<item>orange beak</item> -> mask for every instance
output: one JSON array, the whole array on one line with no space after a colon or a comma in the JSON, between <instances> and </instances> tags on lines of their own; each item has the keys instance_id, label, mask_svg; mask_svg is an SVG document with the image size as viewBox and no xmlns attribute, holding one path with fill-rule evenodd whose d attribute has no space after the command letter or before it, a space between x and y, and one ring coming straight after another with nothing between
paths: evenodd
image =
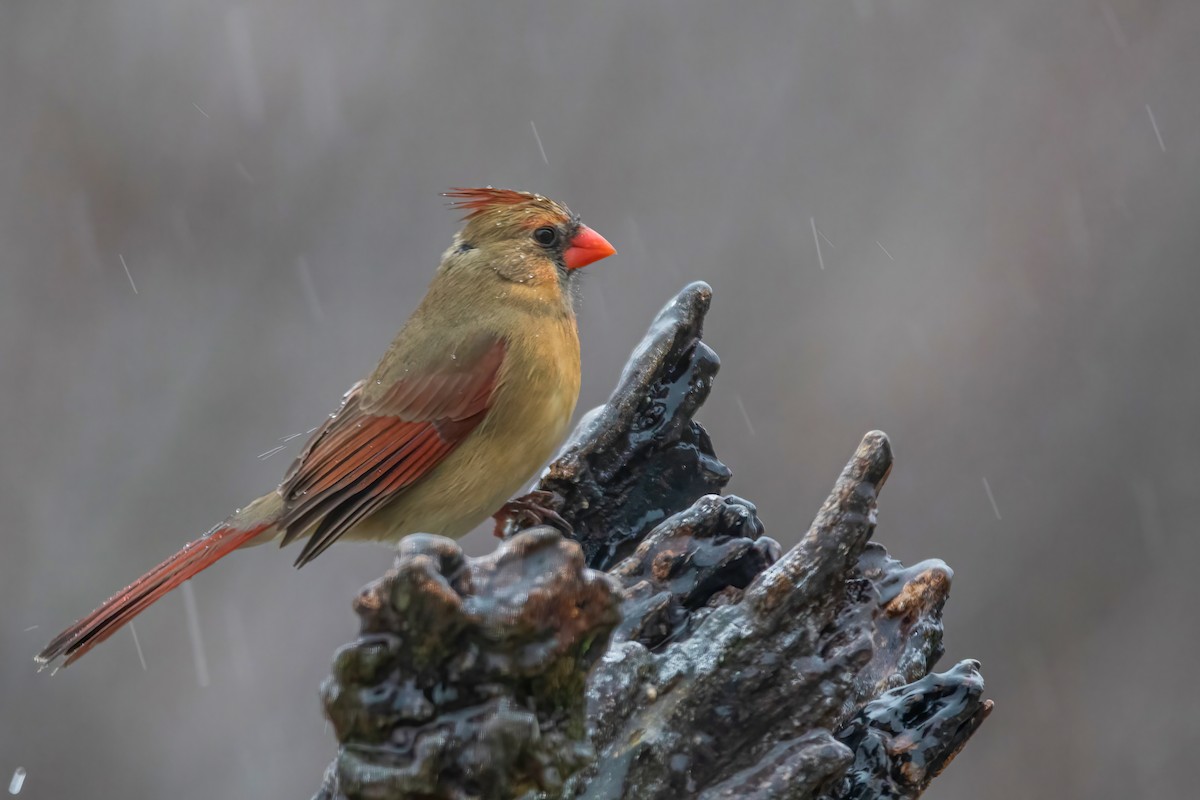
<instances>
[{"instance_id":1,"label":"orange beak","mask_svg":"<svg viewBox=\"0 0 1200 800\"><path fill-rule=\"evenodd\" d=\"M581 225L568 248L564 251L563 258L565 266L569 269L577 269L617 253L615 249L604 237L585 225Z\"/></svg>"}]
</instances>

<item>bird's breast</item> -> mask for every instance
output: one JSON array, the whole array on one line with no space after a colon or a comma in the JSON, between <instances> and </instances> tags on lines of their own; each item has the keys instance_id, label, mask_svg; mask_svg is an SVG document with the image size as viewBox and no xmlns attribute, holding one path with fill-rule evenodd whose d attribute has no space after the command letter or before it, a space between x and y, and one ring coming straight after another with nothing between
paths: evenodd
<instances>
[{"instance_id":1,"label":"bird's breast","mask_svg":"<svg viewBox=\"0 0 1200 800\"><path fill-rule=\"evenodd\" d=\"M508 354L499 379L492 410L484 424L494 423L494 436L514 450L514 456L527 466L521 484L549 458L565 436L578 399L581 380L579 346L573 320L567 320L562 324L549 325L520 341L510 341Z\"/></svg>"}]
</instances>

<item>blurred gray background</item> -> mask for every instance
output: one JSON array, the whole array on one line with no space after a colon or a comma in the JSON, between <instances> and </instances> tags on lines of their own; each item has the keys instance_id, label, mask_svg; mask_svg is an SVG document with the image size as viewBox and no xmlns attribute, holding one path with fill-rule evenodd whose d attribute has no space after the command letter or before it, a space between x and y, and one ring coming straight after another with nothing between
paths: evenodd
<instances>
[{"instance_id":1,"label":"blurred gray background","mask_svg":"<svg viewBox=\"0 0 1200 800\"><path fill-rule=\"evenodd\" d=\"M702 419L736 477L730 489L756 500L771 534L790 545L805 528L863 433L877 427L891 434L898 462L882 498L878 538L906 562L941 556L956 570L943 663L979 657L997 710L928 798L1187 796L1194 788L1197 566L1196 504L1200 345L1200 175L1200 5L1192 0L862 0L742 3L624 0L601 3L230 3L168 0L83 3L9 0L0 14L0 786L18 765L29 771L22 798L310 797L335 749L316 697L334 648L356 634L351 598L391 563L384 547L339 546L299 573L274 547L238 553L194 582L209 685L201 687L180 592L137 620L145 671L127 630L57 677L34 674L31 656L58 630L241 504L274 486L304 439L280 440L315 426L375 361L419 298L457 223L437 193L451 186L489 184L540 191L567 202L621 251L588 270L581 317L585 371L580 411L603 401L653 314L688 279L707 279L716 291L706 335L724 364ZM492 547L479 531L467 541L473 553Z\"/></svg>"}]
</instances>

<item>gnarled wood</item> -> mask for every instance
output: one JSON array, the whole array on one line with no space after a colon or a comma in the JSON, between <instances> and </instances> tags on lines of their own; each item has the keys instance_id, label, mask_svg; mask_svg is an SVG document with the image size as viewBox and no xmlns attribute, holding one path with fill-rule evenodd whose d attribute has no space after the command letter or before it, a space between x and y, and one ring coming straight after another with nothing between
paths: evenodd
<instances>
[{"instance_id":1,"label":"gnarled wood","mask_svg":"<svg viewBox=\"0 0 1200 800\"><path fill-rule=\"evenodd\" d=\"M892 467L891 443L878 431L866 434L807 531L787 553L766 536L753 503L718 493L731 476L693 415L710 391L720 360L700 339L712 290L692 283L664 308L633 355L608 403L586 416L538 488L555 496L575 542L546 527L518 530L489 557L468 560L450 540L414 536L404 542L395 569L360 596L363 636L340 651L323 695L342 747L318 798L591 798L595 800L675 798L915 798L950 761L991 711L976 662L964 661L943 674L930 673L943 651L941 617L953 574L935 559L906 568L873 542L878 496Z\"/></svg>"}]
</instances>

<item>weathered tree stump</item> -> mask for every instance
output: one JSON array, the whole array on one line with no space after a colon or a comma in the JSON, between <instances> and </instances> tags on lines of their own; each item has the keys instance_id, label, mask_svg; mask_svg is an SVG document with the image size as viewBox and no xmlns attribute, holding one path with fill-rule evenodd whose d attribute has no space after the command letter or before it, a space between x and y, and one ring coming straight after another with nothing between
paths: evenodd
<instances>
[{"instance_id":1,"label":"weathered tree stump","mask_svg":"<svg viewBox=\"0 0 1200 800\"><path fill-rule=\"evenodd\" d=\"M731 476L693 415L708 396L720 359L700 338L712 290L695 282L664 308L632 356L609 402L587 415L537 488L555 495L561 515L575 528L570 540L546 526L516 531L486 558L470 559L450 540L423 535L404 540L394 569L363 590L355 606L363 621L360 639L340 650L321 694L341 746L317 797L324 800L571 798L753 798L757 800L917 797L960 750L991 710L977 662L967 660L938 675L930 672L943 651L941 617L953 573L938 559L905 568L872 539L878 495L893 465L889 441L880 431L865 436L805 535L787 554L765 532L752 502L718 494Z\"/></svg>"}]
</instances>

